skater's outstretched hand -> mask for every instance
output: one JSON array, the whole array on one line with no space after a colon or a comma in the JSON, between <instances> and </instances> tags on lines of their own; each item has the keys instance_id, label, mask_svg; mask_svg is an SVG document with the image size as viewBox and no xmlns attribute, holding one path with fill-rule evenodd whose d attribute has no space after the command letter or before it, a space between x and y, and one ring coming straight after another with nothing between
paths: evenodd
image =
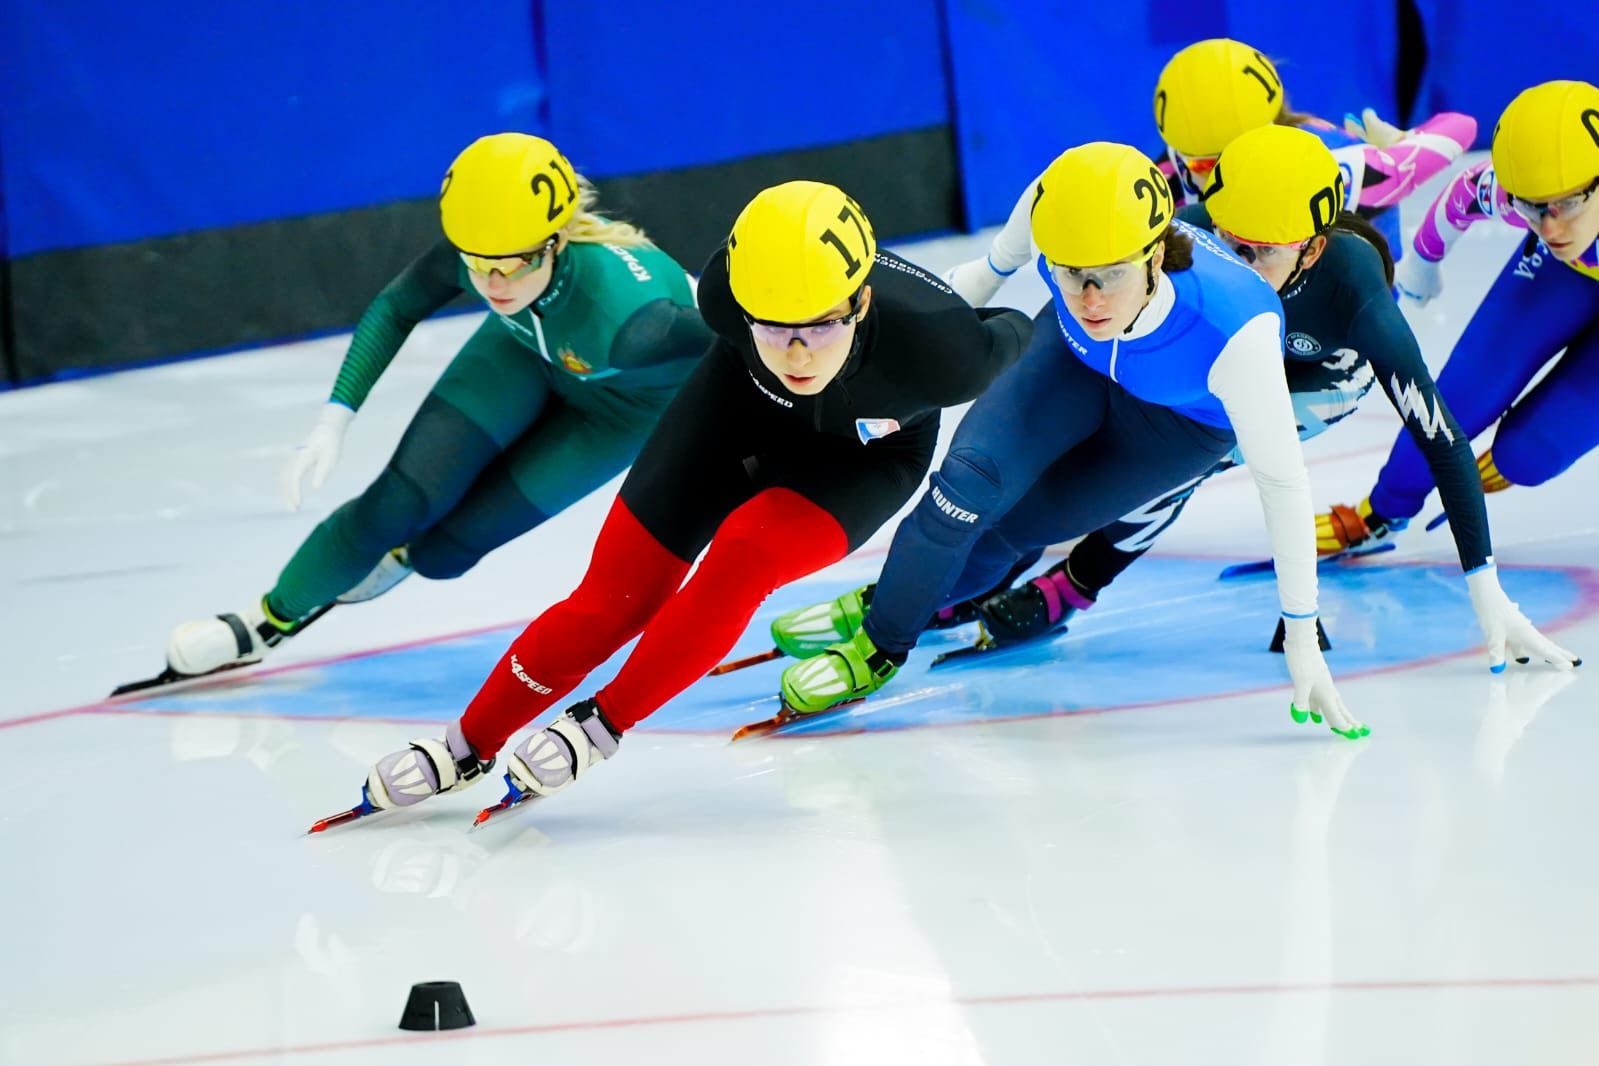
<instances>
[{"instance_id":1,"label":"skater's outstretched hand","mask_svg":"<svg viewBox=\"0 0 1599 1066\"><path fill-rule=\"evenodd\" d=\"M1380 148L1387 148L1396 145L1407 135L1407 131L1398 128L1381 118L1373 108L1364 108L1360 118L1348 113L1344 117L1344 130L1352 136Z\"/></svg>"},{"instance_id":2,"label":"skater's outstretched hand","mask_svg":"<svg viewBox=\"0 0 1599 1066\"><path fill-rule=\"evenodd\" d=\"M302 483L307 473L311 474L312 488L320 488L336 463L341 450L343 437L355 413L351 408L341 403L330 401L323 408L316 424L311 431L305 443L296 450L284 472L282 489L285 506L292 511L297 511L301 504Z\"/></svg>"},{"instance_id":3,"label":"skater's outstretched hand","mask_svg":"<svg viewBox=\"0 0 1599 1066\"><path fill-rule=\"evenodd\" d=\"M1285 617L1284 652L1294 687L1291 714L1295 721L1302 723L1308 719L1317 723L1325 720L1332 731L1350 739L1359 739L1371 731L1350 713L1336 688L1320 648L1315 616L1304 618Z\"/></svg>"},{"instance_id":4,"label":"skater's outstretched hand","mask_svg":"<svg viewBox=\"0 0 1599 1066\"><path fill-rule=\"evenodd\" d=\"M1513 658L1524 665L1536 659L1562 670L1570 670L1581 664L1581 658L1545 637L1507 596L1498 579L1496 566L1488 564L1467 575L1466 580L1478 621L1485 637L1491 673L1500 673L1505 669L1507 658Z\"/></svg>"},{"instance_id":5,"label":"skater's outstretched hand","mask_svg":"<svg viewBox=\"0 0 1599 1066\"><path fill-rule=\"evenodd\" d=\"M1410 249L1396 264L1394 285L1402 295L1414 301L1419 306L1424 306L1441 293L1443 285L1440 263L1425 258L1418 252Z\"/></svg>"}]
</instances>

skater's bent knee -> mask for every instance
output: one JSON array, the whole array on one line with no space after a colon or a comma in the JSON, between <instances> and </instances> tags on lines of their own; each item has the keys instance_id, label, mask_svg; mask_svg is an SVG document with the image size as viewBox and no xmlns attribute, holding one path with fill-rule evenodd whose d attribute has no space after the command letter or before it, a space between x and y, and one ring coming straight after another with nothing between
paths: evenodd
<instances>
[{"instance_id":1,"label":"skater's bent knee","mask_svg":"<svg viewBox=\"0 0 1599 1066\"><path fill-rule=\"evenodd\" d=\"M357 529L355 535L363 539L372 538L383 542L383 550L411 541L434 521L433 507L424 490L410 477L390 466L355 501L350 514Z\"/></svg>"}]
</instances>

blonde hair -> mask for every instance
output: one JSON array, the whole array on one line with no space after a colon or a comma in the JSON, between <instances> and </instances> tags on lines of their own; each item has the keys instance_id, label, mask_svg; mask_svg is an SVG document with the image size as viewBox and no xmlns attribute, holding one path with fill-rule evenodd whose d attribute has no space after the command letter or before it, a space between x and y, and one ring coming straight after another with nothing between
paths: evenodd
<instances>
[{"instance_id":1,"label":"blonde hair","mask_svg":"<svg viewBox=\"0 0 1599 1066\"><path fill-rule=\"evenodd\" d=\"M569 241L581 243L598 243L632 247L651 245L651 241L643 230L630 222L611 219L593 212L598 200L598 193L592 182L578 174L579 197L577 213L564 228Z\"/></svg>"}]
</instances>

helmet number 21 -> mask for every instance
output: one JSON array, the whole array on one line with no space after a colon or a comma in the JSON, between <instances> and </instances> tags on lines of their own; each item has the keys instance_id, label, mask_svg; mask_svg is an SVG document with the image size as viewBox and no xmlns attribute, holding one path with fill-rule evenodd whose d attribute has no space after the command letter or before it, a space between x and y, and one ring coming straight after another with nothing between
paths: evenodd
<instances>
[{"instance_id":1,"label":"helmet number 21","mask_svg":"<svg viewBox=\"0 0 1599 1066\"><path fill-rule=\"evenodd\" d=\"M558 200L559 192L553 179L547 174L541 171L535 174L531 180L531 188L536 196L542 188L548 192L548 202L547 219L552 222L559 218L563 210L572 203L577 196L577 190L558 160L551 160L548 168L558 176L566 194L565 200Z\"/></svg>"}]
</instances>

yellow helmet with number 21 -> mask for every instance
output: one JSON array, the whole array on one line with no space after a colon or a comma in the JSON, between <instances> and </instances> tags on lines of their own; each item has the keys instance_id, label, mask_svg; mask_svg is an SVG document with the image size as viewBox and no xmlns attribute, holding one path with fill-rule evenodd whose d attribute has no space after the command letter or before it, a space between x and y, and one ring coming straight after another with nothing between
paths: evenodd
<instances>
[{"instance_id":1,"label":"yellow helmet with number 21","mask_svg":"<svg viewBox=\"0 0 1599 1066\"><path fill-rule=\"evenodd\" d=\"M580 201L576 172L562 154L548 140L523 133L501 133L477 139L456 158L443 179L439 198L442 227L448 240L462 253L489 258L507 257L542 245L576 215Z\"/></svg>"}]
</instances>

